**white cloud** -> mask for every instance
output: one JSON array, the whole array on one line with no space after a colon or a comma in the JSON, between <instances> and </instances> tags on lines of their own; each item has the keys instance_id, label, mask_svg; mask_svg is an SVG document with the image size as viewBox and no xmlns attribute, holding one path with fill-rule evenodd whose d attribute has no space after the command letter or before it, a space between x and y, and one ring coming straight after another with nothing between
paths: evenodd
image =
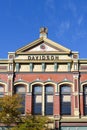
<instances>
[{"instance_id":1,"label":"white cloud","mask_svg":"<svg viewBox=\"0 0 87 130\"><path fill-rule=\"evenodd\" d=\"M66 0L68 1L63 4L63 8L66 12L66 9L72 16L76 17L77 15L77 10L78 12L77 7L74 1L70 0Z\"/></svg>"},{"instance_id":2,"label":"white cloud","mask_svg":"<svg viewBox=\"0 0 87 130\"><path fill-rule=\"evenodd\" d=\"M60 36L64 34L70 27L70 22L68 21L64 21L66 22L62 22L58 27L58 31L59 29L58 33Z\"/></svg>"}]
</instances>

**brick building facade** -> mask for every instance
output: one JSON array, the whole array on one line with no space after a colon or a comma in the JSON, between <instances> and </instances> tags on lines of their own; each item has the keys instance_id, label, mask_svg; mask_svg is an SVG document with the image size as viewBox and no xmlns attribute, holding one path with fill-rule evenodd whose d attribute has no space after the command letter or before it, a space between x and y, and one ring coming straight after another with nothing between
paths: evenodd
<instances>
[{"instance_id":1,"label":"brick building facade","mask_svg":"<svg viewBox=\"0 0 87 130\"><path fill-rule=\"evenodd\" d=\"M86 130L87 128L87 60L85 59L79 59L79 55L78 52L74 52L67 48L47 38L47 28L41 28L40 31L40 35L39 39L35 40L34 42L30 43L19 49L15 52L9 52L8 55L8 59L4 60L0 60L0 95L1 97L5 95L17 93L21 94L23 98L23 103L24 107L21 111L22 114L26 114L26 112L37 115L45 115L52 119L52 122L48 123L51 128L55 128L61 130L82 130L80 129Z\"/></svg>"}]
</instances>

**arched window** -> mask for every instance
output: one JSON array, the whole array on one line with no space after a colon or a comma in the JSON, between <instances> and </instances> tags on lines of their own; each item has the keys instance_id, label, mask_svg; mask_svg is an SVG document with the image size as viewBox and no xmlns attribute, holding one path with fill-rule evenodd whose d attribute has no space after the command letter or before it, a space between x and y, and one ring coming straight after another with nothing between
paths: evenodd
<instances>
[{"instance_id":1,"label":"arched window","mask_svg":"<svg viewBox=\"0 0 87 130\"><path fill-rule=\"evenodd\" d=\"M4 88L1 84L0 86L0 97L1 99L4 95ZM2 108L0 108L0 111L2 111Z\"/></svg>"},{"instance_id":2,"label":"arched window","mask_svg":"<svg viewBox=\"0 0 87 130\"><path fill-rule=\"evenodd\" d=\"M42 86L37 84L32 86L33 90L32 88L33 92L32 90L33 94L32 92L33 96L32 94L32 104L33 112L32 110L33 114L38 115L36 114L41 115L53 115L53 97L54 89L52 88L55 88L51 85Z\"/></svg>"},{"instance_id":3,"label":"arched window","mask_svg":"<svg viewBox=\"0 0 87 130\"><path fill-rule=\"evenodd\" d=\"M33 88L33 103L32 101L33 105L32 103L33 109L33 114L37 114L35 115L39 114L38 115L42 114L42 87L39 85L34 85Z\"/></svg>"},{"instance_id":4,"label":"arched window","mask_svg":"<svg viewBox=\"0 0 87 130\"><path fill-rule=\"evenodd\" d=\"M53 91L53 86L49 85L48 84L45 88L45 115L53 115L53 95L54 89Z\"/></svg>"},{"instance_id":5,"label":"arched window","mask_svg":"<svg viewBox=\"0 0 87 130\"><path fill-rule=\"evenodd\" d=\"M1 84L0 86L0 97L3 97L4 95L4 88Z\"/></svg>"},{"instance_id":6,"label":"arched window","mask_svg":"<svg viewBox=\"0 0 87 130\"><path fill-rule=\"evenodd\" d=\"M87 115L87 85L85 85L83 91L84 103L84 115Z\"/></svg>"},{"instance_id":7,"label":"arched window","mask_svg":"<svg viewBox=\"0 0 87 130\"><path fill-rule=\"evenodd\" d=\"M61 115L71 115L71 87L66 85L62 85L60 91L60 104L61 108L60 109Z\"/></svg>"},{"instance_id":8,"label":"arched window","mask_svg":"<svg viewBox=\"0 0 87 130\"><path fill-rule=\"evenodd\" d=\"M19 85L15 86L15 93L21 95L22 100L21 104L22 102L22 107L19 109L21 113L21 114L25 114L25 96L26 92L25 87L24 85Z\"/></svg>"}]
</instances>

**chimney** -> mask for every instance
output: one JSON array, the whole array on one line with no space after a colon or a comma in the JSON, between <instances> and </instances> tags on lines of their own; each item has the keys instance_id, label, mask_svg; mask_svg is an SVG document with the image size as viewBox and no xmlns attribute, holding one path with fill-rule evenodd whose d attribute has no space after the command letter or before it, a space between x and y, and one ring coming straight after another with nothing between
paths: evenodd
<instances>
[{"instance_id":1,"label":"chimney","mask_svg":"<svg viewBox=\"0 0 87 130\"><path fill-rule=\"evenodd\" d=\"M47 38L48 33L48 29L44 27L43 27L41 28L40 29L40 38L43 37L43 38Z\"/></svg>"}]
</instances>

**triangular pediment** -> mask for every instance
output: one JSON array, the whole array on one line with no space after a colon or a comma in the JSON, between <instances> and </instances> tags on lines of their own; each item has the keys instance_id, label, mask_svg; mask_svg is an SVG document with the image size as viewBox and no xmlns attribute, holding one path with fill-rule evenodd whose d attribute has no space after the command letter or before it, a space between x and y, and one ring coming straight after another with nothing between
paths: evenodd
<instances>
[{"instance_id":1,"label":"triangular pediment","mask_svg":"<svg viewBox=\"0 0 87 130\"><path fill-rule=\"evenodd\" d=\"M47 38L38 38L40 39L36 40L33 42L29 44L28 44L25 46L21 48L16 51L16 54L34 54L49 53L64 54L70 54L71 50L55 42L54 42L51 40Z\"/></svg>"}]
</instances>

